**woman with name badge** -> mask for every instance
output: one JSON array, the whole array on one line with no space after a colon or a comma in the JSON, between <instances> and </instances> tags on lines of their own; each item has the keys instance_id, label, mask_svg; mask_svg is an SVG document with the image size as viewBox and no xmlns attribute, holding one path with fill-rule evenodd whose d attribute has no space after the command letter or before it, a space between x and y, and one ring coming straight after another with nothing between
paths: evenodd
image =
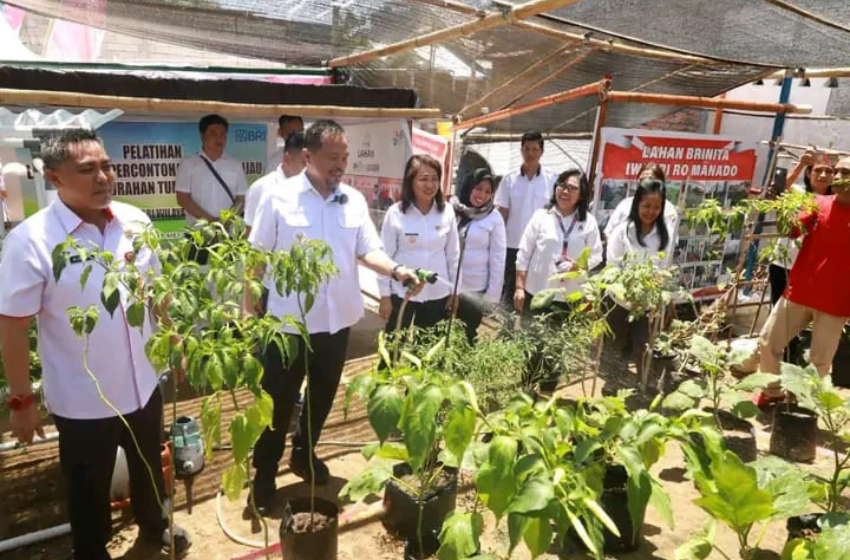
<instances>
[{"instance_id":1,"label":"woman with name badge","mask_svg":"<svg viewBox=\"0 0 850 560\"><path fill-rule=\"evenodd\" d=\"M624 261L644 259L651 260L660 267L669 266L675 234L668 231L664 211L667 204L665 183L654 179L644 179L638 184L627 221L618 225L610 235L607 246L607 263L620 266ZM633 360L640 374L643 358L649 338L649 317L643 316L629 320L629 309L625 302L615 301L607 319L611 329L614 349Z\"/></svg>"},{"instance_id":2,"label":"woman with name badge","mask_svg":"<svg viewBox=\"0 0 850 560\"><path fill-rule=\"evenodd\" d=\"M466 177L458 198L452 202L458 220L458 227L462 247L461 272L462 279L457 316L464 323L468 342L473 345L476 334L488 305L499 303L503 286L506 251L506 231L504 221L499 213L494 211L493 198L496 188L489 169L479 168Z\"/></svg>"},{"instance_id":3,"label":"woman with name badge","mask_svg":"<svg viewBox=\"0 0 850 560\"><path fill-rule=\"evenodd\" d=\"M459 238L452 207L446 204L441 188L442 171L440 163L433 157L426 155L414 155L408 161L405 168L401 191L401 200L389 208L383 222L381 234L386 253L401 266L405 266L437 274L437 282L425 286L420 293L408 300L400 327L409 327L415 315L415 326L422 328L430 328L446 317L448 309L455 304L450 298L458 268L459 250ZM380 300L379 315L387 321L386 332L393 332L396 328L402 303L406 297L407 287L390 278L380 277L379 282Z\"/></svg>"},{"instance_id":4,"label":"woman with name badge","mask_svg":"<svg viewBox=\"0 0 850 560\"><path fill-rule=\"evenodd\" d=\"M514 296L514 306L518 312L527 311L534 295L547 288L560 288L564 290L556 298L556 305L565 309L564 295L578 291L583 283L581 278L558 280L551 279L557 274L576 270L576 261L585 249L589 249L588 271L602 263L603 251L600 233L595 218L588 212L590 189L586 176L579 169L571 169L560 174L556 182L554 191L549 203L534 213L521 238L517 259L516 289Z\"/></svg>"}]
</instances>

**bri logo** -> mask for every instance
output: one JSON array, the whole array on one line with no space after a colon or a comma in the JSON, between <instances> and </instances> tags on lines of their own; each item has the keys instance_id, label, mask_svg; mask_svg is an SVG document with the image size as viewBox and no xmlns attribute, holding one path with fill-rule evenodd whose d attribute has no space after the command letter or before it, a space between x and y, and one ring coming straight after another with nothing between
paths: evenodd
<instances>
[{"instance_id":1,"label":"bri logo","mask_svg":"<svg viewBox=\"0 0 850 560\"><path fill-rule=\"evenodd\" d=\"M235 142L265 142L267 138L267 131L264 129L255 129L257 130L239 128L235 130L234 135Z\"/></svg>"}]
</instances>

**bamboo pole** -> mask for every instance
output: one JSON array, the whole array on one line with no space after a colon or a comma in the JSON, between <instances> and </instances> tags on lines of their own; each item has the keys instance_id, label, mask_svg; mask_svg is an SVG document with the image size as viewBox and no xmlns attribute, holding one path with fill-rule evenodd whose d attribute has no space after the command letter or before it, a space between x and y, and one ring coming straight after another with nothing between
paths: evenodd
<instances>
[{"instance_id":1,"label":"bamboo pole","mask_svg":"<svg viewBox=\"0 0 850 560\"><path fill-rule=\"evenodd\" d=\"M767 2L785 10L792 12L800 16L815 22L841 31L850 32L850 28L849 28L838 23L789 3L782 0L766 0Z\"/></svg>"},{"instance_id":2,"label":"bamboo pole","mask_svg":"<svg viewBox=\"0 0 850 560\"><path fill-rule=\"evenodd\" d=\"M722 129L723 113L723 109L719 107L715 109L714 117L713 130L713 134L718 135L720 134ZM726 95L725 92L719 95L718 98L725 98Z\"/></svg>"},{"instance_id":3,"label":"bamboo pole","mask_svg":"<svg viewBox=\"0 0 850 560\"><path fill-rule=\"evenodd\" d=\"M563 65L546 76L535 82L526 88L502 107L502 109L508 108L516 103L521 99L532 92L537 90L556 79L567 70L578 64L593 52L593 49L579 54L574 58Z\"/></svg>"},{"instance_id":4,"label":"bamboo pole","mask_svg":"<svg viewBox=\"0 0 850 560\"><path fill-rule=\"evenodd\" d=\"M607 99L613 103L635 103L654 104L674 106L705 107L712 108L735 109L776 113L788 113L809 114L812 110L811 106L777 103L757 102L703 97L631 92L610 92Z\"/></svg>"},{"instance_id":5,"label":"bamboo pole","mask_svg":"<svg viewBox=\"0 0 850 560\"><path fill-rule=\"evenodd\" d=\"M508 89L515 84L525 80L558 56L560 56L575 48L575 45L565 45L556 49L524 70L495 88L491 90L477 100L471 103L459 111L458 116L464 117L482 106L496 95Z\"/></svg>"},{"instance_id":6,"label":"bamboo pole","mask_svg":"<svg viewBox=\"0 0 850 560\"><path fill-rule=\"evenodd\" d=\"M464 144L474 144L496 142L511 142L518 141L522 138L522 133L469 133L464 138ZM593 132L563 133L556 133L543 133L544 140L586 139L593 138Z\"/></svg>"},{"instance_id":7,"label":"bamboo pole","mask_svg":"<svg viewBox=\"0 0 850 560\"><path fill-rule=\"evenodd\" d=\"M0 104L28 105L41 105L111 109L117 108L126 111L140 111L190 113L221 113L262 118L277 117L281 114L297 114L307 117L351 117L436 119L441 118L442 113L439 109L385 108L306 105L256 104L234 103L213 101L127 97L69 92L5 89L0 88Z\"/></svg>"},{"instance_id":8,"label":"bamboo pole","mask_svg":"<svg viewBox=\"0 0 850 560\"><path fill-rule=\"evenodd\" d=\"M372 50L332 59L326 63L331 68L361 63L391 55L406 52L414 49L460 38L479 32L499 27L537 15L546 11L558 9L580 2L582 0L531 0L503 11L491 11L485 16L477 20L456 25Z\"/></svg>"},{"instance_id":9,"label":"bamboo pole","mask_svg":"<svg viewBox=\"0 0 850 560\"><path fill-rule=\"evenodd\" d=\"M605 88L605 84L608 80L607 78L598 82L594 82L577 88L543 97L519 106L501 110L465 121L458 122L453 125L452 130L467 129L523 114L540 108L598 94Z\"/></svg>"},{"instance_id":10,"label":"bamboo pole","mask_svg":"<svg viewBox=\"0 0 850 560\"><path fill-rule=\"evenodd\" d=\"M781 148L788 148L806 151L807 150L812 149L812 146L807 146L784 142L775 144ZM817 151L824 154L833 155L850 155L850 151L844 151L818 147ZM769 145L773 142L767 141L761 141L758 143L765 145Z\"/></svg>"},{"instance_id":11,"label":"bamboo pole","mask_svg":"<svg viewBox=\"0 0 850 560\"><path fill-rule=\"evenodd\" d=\"M581 43L597 49L644 57L696 64L704 64L708 65L721 63L721 61L694 55L682 54L666 50L636 47L598 39L587 38L583 35L559 30L543 25L526 21L513 21L511 25L559 40L571 43ZM443 8L462 14L478 17L484 17L488 12L454 0L414 0L417 2Z\"/></svg>"},{"instance_id":12,"label":"bamboo pole","mask_svg":"<svg viewBox=\"0 0 850 560\"><path fill-rule=\"evenodd\" d=\"M610 92L610 81L609 79L605 92L599 105L592 144L591 158L587 172L589 183L592 189L594 184L597 164L601 147L601 132L607 121L607 114L609 106L607 96Z\"/></svg>"}]
</instances>

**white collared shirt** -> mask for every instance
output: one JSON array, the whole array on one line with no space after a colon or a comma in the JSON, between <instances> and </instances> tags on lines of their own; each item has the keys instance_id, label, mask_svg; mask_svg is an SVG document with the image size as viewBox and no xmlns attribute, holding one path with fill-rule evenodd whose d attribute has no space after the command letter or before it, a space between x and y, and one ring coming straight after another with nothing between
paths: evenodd
<instances>
[{"instance_id":1,"label":"white collared shirt","mask_svg":"<svg viewBox=\"0 0 850 560\"><path fill-rule=\"evenodd\" d=\"M610 237L615 228L621 224L627 222L635 196L630 196L621 201L616 207L609 217L608 221L605 226L604 231L606 238ZM672 234L678 231L678 226L679 216L677 208L673 203L665 200L664 209L664 219L668 229L668 233Z\"/></svg>"},{"instance_id":2,"label":"white collared shirt","mask_svg":"<svg viewBox=\"0 0 850 560\"><path fill-rule=\"evenodd\" d=\"M358 260L374 251L380 251L382 247L364 197L360 192L346 184L340 184L334 195L324 199L315 189L304 172L282 182L279 189L266 195L261 202L249 239L253 246L269 250L289 250L300 234L307 239L321 240L329 245L338 274L319 287L313 307L306 316L306 325L310 333L335 333L356 323L365 314L359 283ZM296 293L288 297L279 295L268 277L265 284L269 289L268 312L278 317L291 316L301 321ZM345 195L347 202L342 204L334 199L338 195ZM291 327L284 327L285 332L297 332Z\"/></svg>"},{"instance_id":3,"label":"white collared shirt","mask_svg":"<svg viewBox=\"0 0 850 560\"><path fill-rule=\"evenodd\" d=\"M550 172L541 166L538 173L530 179L519 170L506 174L500 183L495 195L494 204L500 207L509 209L508 218L506 224L506 240L508 248L518 248L522 235L534 212L546 205L552 197L558 173Z\"/></svg>"},{"instance_id":4,"label":"white collared shirt","mask_svg":"<svg viewBox=\"0 0 850 560\"><path fill-rule=\"evenodd\" d=\"M447 203L441 213L434 202L428 213L423 215L415 205L411 204L405 213L401 209L401 202L397 202L388 209L382 225L381 236L386 252L395 262L410 268L420 268L435 272L442 281L432 284L427 284L420 293L410 299L411 301L422 302L441 299L451 294L457 271L459 252L459 239L453 207ZM400 282L394 281L387 277L379 277L379 294L384 298L394 294L400 297L405 297L406 289Z\"/></svg>"},{"instance_id":5,"label":"white collared shirt","mask_svg":"<svg viewBox=\"0 0 850 560\"><path fill-rule=\"evenodd\" d=\"M620 265L627 253L633 257L651 259L661 266L668 266L671 261L673 248L675 244L675 233L668 232L668 241L666 246L661 247L661 237L656 226L643 238L644 246L638 241L634 224L630 219L620 225L608 236L607 245L607 263ZM662 260L660 252L663 251L664 255Z\"/></svg>"},{"instance_id":6,"label":"white collared shirt","mask_svg":"<svg viewBox=\"0 0 850 560\"><path fill-rule=\"evenodd\" d=\"M486 216L477 220L473 220L466 226L460 230L460 235L465 238L461 268L461 292L484 292L484 297L487 301L496 302L500 300L504 279L504 274L506 251L506 238L504 221L498 211L493 210Z\"/></svg>"},{"instance_id":7,"label":"white collared shirt","mask_svg":"<svg viewBox=\"0 0 850 560\"><path fill-rule=\"evenodd\" d=\"M86 263L69 263L56 283L53 276L52 251L70 235L77 240L96 244L100 249L110 251L118 261L132 256L134 238L150 221L144 212L132 206L116 202L110 204L111 217L102 234L96 226L84 222L57 198L52 204L26 220L7 235L0 265L0 314L12 317L36 317L38 322L38 352L42 363L44 394L47 408L58 416L77 419L111 418L116 415L99 397L94 381L84 367L84 340L77 337L71 326L67 310L74 305L84 309L93 303L100 310L99 318L90 338L88 365L107 399L123 414L139 410L147 403L157 384L157 376L145 353L145 344L151 333L150 318L145 316L144 331L128 325L125 314L126 294L121 287L121 301L112 318L102 305L100 297L104 272L100 266L94 264L84 290L79 284ZM135 262L141 272L158 267L155 257L146 247L136 255Z\"/></svg>"},{"instance_id":8,"label":"white collared shirt","mask_svg":"<svg viewBox=\"0 0 850 560\"><path fill-rule=\"evenodd\" d=\"M558 299L580 289L583 279L579 278L562 281L550 280L558 272L556 266L562 252L564 235L559 224L561 220L568 237L567 256L575 261L587 247L591 250L587 268L592 270L602 262L603 250L598 226L594 217L589 212L584 222L576 221L570 232L570 228L576 213L563 217L554 209L541 209L536 211L523 234L517 256L516 267L518 271L526 271L525 290L533 295L547 288L564 288L566 293L559 294Z\"/></svg>"},{"instance_id":9,"label":"white collared shirt","mask_svg":"<svg viewBox=\"0 0 850 560\"><path fill-rule=\"evenodd\" d=\"M247 185L245 175L241 163L225 154L213 162L205 155L198 153L183 160L177 170L175 190L179 192L189 193L193 201L205 211L214 216L218 217L221 211L231 208L234 202L204 162L203 158L209 161L229 188L234 198L245 195L247 191ZM186 213L186 225L193 225L198 219Z\"/></svg>"},{"instance_id":10,"label":"white collared shirt","mask_svg":"<svg viewBox=\"0 0 850 560\"><path fill-rule=\"evenodd\" d=\"M248 190L245 201L245 205L244 220L247 226L252 227L256 218L259 206L265 195L279 188L286 179L281 163L275 170L265 175L253 183Z\"/></svg>"}]
</instances>

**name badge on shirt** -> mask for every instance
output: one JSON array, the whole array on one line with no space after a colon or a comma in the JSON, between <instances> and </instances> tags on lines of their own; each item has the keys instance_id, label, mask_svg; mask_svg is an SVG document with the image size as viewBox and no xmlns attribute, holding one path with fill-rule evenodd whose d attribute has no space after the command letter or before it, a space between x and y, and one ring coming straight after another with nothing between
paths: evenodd
<instances>
[{"instance_id":1,"label":"name badge on shirt","mask_svg":"<svg viewBox=\"0 0 850 560\"><path fill-rule=\"evenodd\" d=\"M415 244L418 238L418 233L405 233L405 236L408 242L408 243Z\"/></svg>"}]
</instances>

